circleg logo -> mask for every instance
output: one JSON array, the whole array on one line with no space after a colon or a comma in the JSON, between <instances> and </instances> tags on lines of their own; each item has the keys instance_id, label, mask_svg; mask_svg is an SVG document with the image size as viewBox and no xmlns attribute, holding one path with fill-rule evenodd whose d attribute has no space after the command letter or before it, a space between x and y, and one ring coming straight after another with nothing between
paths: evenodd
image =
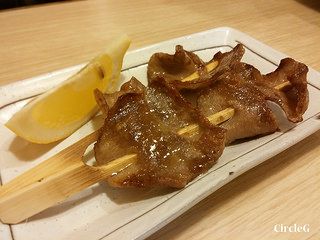
<instances>
[{"instance_id":1,"label":"circleg logo","mask_svg":"<svg viewBox=\"0 0 320 240\"><path fill-rule=\"evenodd\" d=\"M310 225L308 224L301 225L295 224L292 225L276 224L273 229L274 232L283 233L288 232L293 233L310 232Z\"/></svg>"}]
</instances>

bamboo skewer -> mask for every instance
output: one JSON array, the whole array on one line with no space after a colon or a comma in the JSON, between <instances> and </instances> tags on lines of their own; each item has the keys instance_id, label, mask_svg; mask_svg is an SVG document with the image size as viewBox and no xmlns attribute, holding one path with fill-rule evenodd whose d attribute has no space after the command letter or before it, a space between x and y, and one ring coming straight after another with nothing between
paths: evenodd
<instances>
[{"instance_id":1,"label":"bamboo skewer","mask_svg":"<svg viewBox=\"0 0 320 240\"><path fill-rule=\"evenodd\" d=\"M135 163L138 157L134 154L126 155L101 166L95 167L86 165L83 161L83 156L88 146L97 140L99 130L82 139L35 167L19 176L10 182L0 187L0 218L3 223L15 224L24 220L66 199L70 196L94 184L103 180ZM228 108L207 117L212 124L217 125L233 117L235 110L232 108ZM177 134L184 135L191 135L198 131L199 125L193 124L179 130ZM279 90L291 84L286 82L274 87ZM206 69L214 69L218 64L213 64ZM190 74L189 81L193 79Z\"/></svg>"},{"instance_id":2,"label":"bamboo skewer","mask_svg":"<svg viewBox=\"0 0 320 240\"><path fill-rule=\"evenodd\" d=\"M215 114L213 114L207 117L211 124L216 125L217 125L224 122L233 117L234 113L235 112L233 108L227 108ZM179 130L178 133L180 135L192 135L199 130L199 125L195 124L193 124L188 126L187 126Z\"/></svg>"},{"instance_id":3,"label":"bamboo skewer","mask_svg":"<svg viewBox=\"0 0 320 240\"><path fill-rule=\"evenodd\" d=\"M280 90L285 88L286 87L291 85L292 84L288 81L286 81L274 87L276 90Z\"/></svg>"},{"instance_id":4,"label":"bamboo skewer","mask_svg":"<svg viewBox=\"0 0 320 240\"><path fill-rule=\"evenodd\" d=\"M214 61L209 63L205 66L208 73L209 72L210 72L215 69L218 65L219 64L218 61ZM198 72L195 72L190 75L181 80L182 82L191 81L199 77L199 76Z\"/></svg>"},{"instance_id":5,"label":"bamboo skewer","mask_svg":"<svg viewBox=\"0 0 320 240\"><path fill-rule=\"evenodd\" d=\"M120 170L135 162L131 155L128 155L111 162L107 166L95 167L88 166L82 162L82 156L89 145L97 140L98 132L94 132L72 145L68 147L49 159L21 175L16 178L7 184L3 185L0 189L0 218L3 223L17 223L59 202L97 182L108 177L113 173L115 169ZM130 157L130 162L126 160Z\"/></svg>"},{"instance_id":6,"label":"bamboo skewer","mask_svg":"<svg viewBox=\"0 0 320 240\"><path fill-rule=\"evenodd\" d=\"M214 70L219 64L219 62L217 61L213 61L211 62L210 62L205 66L206 70L208 73ZM181 80L183 82L191 81L196 79L199 78L199 74L197 71L193 73L186 77ZM292 84L288 81L286 81L274 87L276 90L280 90L285 88L286 87L291 85Z\"/></svg>"}]
</instances>

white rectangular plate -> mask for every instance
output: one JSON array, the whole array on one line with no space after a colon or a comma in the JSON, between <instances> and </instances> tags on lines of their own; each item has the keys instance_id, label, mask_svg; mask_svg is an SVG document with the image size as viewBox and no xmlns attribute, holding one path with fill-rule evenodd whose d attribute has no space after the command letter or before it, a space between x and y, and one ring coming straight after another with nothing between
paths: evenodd
<instances>
[{"instance_id":1,"label":"white rectangular plate","mask_svg":"<svg viewBox=\"0 0 320 240\"><path fill-rule=\"evenodd\" d=\"M200 176L189 184L183 189L176 191L129 189L115 189L108 186L104 183L97 184L62 203L43 212L20 224L9 226L4 224L0 225L0 239L26 240L73 239L143 239L159 229L210 194L239 175L293 145L314 132L320 128L320 121L318 117L320 110L320 85L318 81L320 74L313 69L309 69L308 78L308 87L310 95L310 105L304 116L304 121L294 126L282 117L279 110L281 131L270 135L226 147L222 156L214 167L207 173ZM65 69L5 86L0 88L0 139L0 159L1 181L5 183L27 169L35 165L86 135L93 130L93 123L88 123L67 139L57 144L43 145L32 144L16 137L2 125L32 97L53 87L80 69L84 65L80 65ZM146 65L151 55L158 51L173 53L175 45L180 44L187 50L196 52L205 60L209 60L218 51L228 51L238 43L243 43L247 49L243 60L253 65L265 73L274 70L285 55L236 30L229 28L219 28L171 40L129 52L125 57L122 74L121 83L129 80L131 76L135 76L146 84Z\"/></svg>"}]
</instances>

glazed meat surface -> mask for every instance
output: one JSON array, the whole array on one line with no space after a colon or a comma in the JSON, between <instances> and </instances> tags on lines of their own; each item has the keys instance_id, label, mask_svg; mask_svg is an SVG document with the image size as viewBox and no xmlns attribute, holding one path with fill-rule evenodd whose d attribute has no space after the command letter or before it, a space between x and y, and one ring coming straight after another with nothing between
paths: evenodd
<instances>
[{"instance_id":1,"label":"glazed meat surface","mask_svg":"<svg viewBox=\"0 0 320 240\"><path fill-rule=\"evenodd\" d=\"M274 115L265 100L264 95L250 84L241 82L232 75L230 76L224 76L207 89L202 91L197 102L198 108L207 116L209 116L230 107L235 110L234 116L231 119L219 125L227 130L227 144L232 142L237 139L239 139L272 133L276 131L278 128Z\"/></svg>"},{"instance_id":2,"label":"glazed meat surface","mask_svg":"<svg viewBox=\"0 0 320 240\"><path fill-rule=\"evenodd\" d=\"M98 103L106 115L106 119L99 138L94 148L96 160L100 164L104 164L127 154L136 154L138 159L136 163L109 178L108 181L111 185L119 187L135 187L168 186L178 188L184 187L190 181L200 174L208 170L216 161L223 152L225 140L225 132L222 128L213 126L195 109L182 98L176 90L171 87L164 81L160 79L146 88L135 79L133 79L124 85L118 93L101 95L97 92ZM200 128L198 133L191 136L181 136L177 132L180 128L191 124L198 124Z\"/></svg>"}]
</instances>

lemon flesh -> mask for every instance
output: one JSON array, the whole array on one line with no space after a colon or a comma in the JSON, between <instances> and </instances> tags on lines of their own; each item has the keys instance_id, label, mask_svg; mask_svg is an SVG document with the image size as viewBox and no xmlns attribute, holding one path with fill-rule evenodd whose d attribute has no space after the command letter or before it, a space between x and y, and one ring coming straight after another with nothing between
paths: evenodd
<instances>
[{"instance_id":1,"label":"lemon flesh","mask_svg":"<svg viewBox=\"0 0 320 240\"><path fill-rule=\"evenodd\" d=\"M31 142L38 143L50 143L64 138L70 135L90 119L97 111L97 105L94 97L93 90L98 89L104 92L110 92L114 91L121 72L123 57L130 44L129 38L125 35L109 44L105 52L101 54L88 63L85 67L62 83L29 103L12 117L6 124L7 127L21 137Z\"/></svg>"}]
</instances>

